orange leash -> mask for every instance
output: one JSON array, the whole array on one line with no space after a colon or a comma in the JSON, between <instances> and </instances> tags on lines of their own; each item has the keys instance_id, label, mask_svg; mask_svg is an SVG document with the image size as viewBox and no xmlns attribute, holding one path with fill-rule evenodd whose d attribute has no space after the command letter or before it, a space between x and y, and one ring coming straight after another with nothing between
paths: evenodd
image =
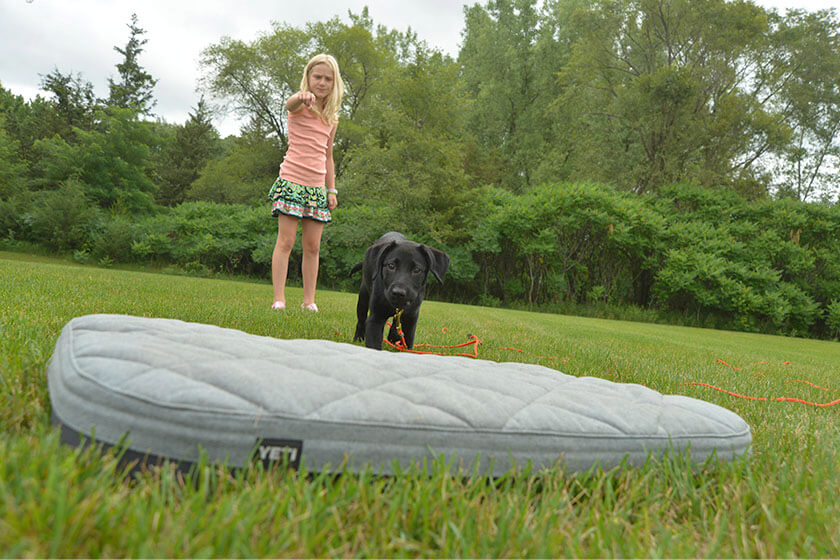
<instances>
[{"instance_id":1,"label":"orange leash","mask_svg":"<svg viewBox=\"0 0 840 560\"><path fill-rule=\"evenodd\" d=\"M415 344L415 348L419 347L445 349L453 349L473 346L473 351L470 353L448 353L408 349L401 323L401 316L404 311L398 308L394 318L394 325L400 338L396 344L390 342L387 338L383 338L383 342L400 351L417 354L422 354L439 355L443 356L448 355L461 356L473 358L478 358L478 347L481 341L476 335L468 335L468 342L456 345L441 345ZM446 332L445 327L442 331Z\"/></svg>"},{"instance_id":2,"label":"orange leash","mask_svg":"<svg viewBox=\"0 0 840 560\"><path fill-rule=\"evenodd\" d=\"M400 339L396 344L391 342L385 337L382 341L398 351L419 354L444 355L451 355L468 357L478 359L478 346L484 343L477 335L471 334L467 335L468 341L462 344L448 345L415 344L414 348L432 348L446 350L458 349L473 346L472 351L468 353L464 352L458 352L454 353L448 352L426 351L408 349L407 346L401 324L401 317L403 310L397 309L393 317L395 326ZM569 359L541 355L531 354L522 349L510 346L499 347L500 350L513 351L529 355L537 359L556 360L564 363L568 363ZM442 327L441 332L448 335L449 331L446 327ZM385 323L390 327L391 323Z\"/></svg>"},{"instance_id":3,"label":"orange leash","mask_svg":"<svg viewBox=\"0 0 840 560\"><path fill-rule=\"evenodd\" d=\"M831 407L840 404L840 399L825 403L817 403L797 398L789 397L758 397L738 394L709 384L697 382L688 382L681 385L689 385L704 386L727 394L734 397L751 400L762 401L795 402L811 406L820 407Z\"/></svg>"},{"instance_id":4,"label":"orange leash","mask_svg":"<svg viewBox=\"0 0 840 560\"><path fill-rule=\"evenodd\" d=\"M422 344L418 343L413 346L416 348L432 348L442 350L449 350L463 348L472 346L472 352L454 352L426 351L411 349L408 350L400 320L403 311L398 309L394 317L394 324L400 339L396 344L391 342L385 337L382 341L398 351L419 354L427 354L444 356L449 355L462 356L477 359L479 346L484 343L477 335L471 334L467 335L468 341L464 343L452 345L440 345ZM568 364L568 359L551 356L535 355L530 355L538 359L555 360ZM504 350L513 351L525 354L529 353L524 350L510 346L506 346L498 348ZM444 327L441 332L448 335L449 333L448 329ZM392 323L385 323L390 327Z\"/></svg>"},{"instance_id":5,"label":"orange leash","mask_svg":"<svg viewBox=\"0 0 840 560\"><path fill-rule=\"evenodd\" d=\"M386 338L382 341L398 351L419 354L425 354L445 356L450 355L468 357L478 359L478 348L482 341L475 334L469 334L467 342L461 344L451 345L440 345L422 344L418 343L413 346L416 348L431 348L447 350L457 349L472 346L472 352L448 352L424 351L406 348L407 346L401 324L401 317L403 310L397 309L394 318L394 324L400 339L395 345ZM522 353L527 353L523 350L512 347L503 347L500 349L515 351ZM535 356L539 358L554 360L559 358L545 356ZM448 335L448 330L445 326L441 331ZM569 362L564 359L560 361ZM387 326L392 326L388 322Z\"/></svg>"},{"instance_id":6,"label":"orange leash","mask_svg":"<svg viewBox=\"0 0 840 560\"><path fill-rule=\"evenodd\" d=\"M750 400L761 401L790 402L794 402L811 406L824 408L834 406L840 404L840 399L829 402L819 403L793 397L759 397L739 394L710 384L698 382L688 382L681 385L690 385L707 387L727 394L734 397ZM809 385L817 389L825 391L831 391L832 389L820 386L805 380L797 379L784 381L787 383L801 383ZM742 369L729 364L722 360L718 359L717 362L738 371ZM754 375L758 375L766 377L763 373L755 372ZM785 361L782 365L790 365L790 361Z\"/></svg>"},{"instance_id":7,"label":"orange leash","mask_svg":"<svg viewBox=\"0 0 840 560\"><path fill-rule=\"evenodd\" d=\"M401 339L396 345L385 339L382 340L399 351L417 354L446 355L470 357L471 358L478 358L478 346L482 341L474 335L470 335L470 339L468 342L456 345L443 345L415 344L415 348L421 347L423 348L454 349L472 346L474 350L470 353L465 353L461 352L451 353L428 351L423 351L412 349L408 349L403 335L401 333Z\"/></svg>"}]
</instances>

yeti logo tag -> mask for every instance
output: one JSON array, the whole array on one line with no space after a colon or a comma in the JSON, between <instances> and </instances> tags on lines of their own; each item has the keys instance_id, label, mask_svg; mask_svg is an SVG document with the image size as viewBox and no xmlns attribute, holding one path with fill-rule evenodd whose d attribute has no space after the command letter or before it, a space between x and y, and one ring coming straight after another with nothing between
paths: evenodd
<instances>
[{"instance_id":1,"label":"yeti logo tag","mask_svg":"<svg viewBox=\"0 0 840 560\"><path fill-rule=\"evenodd\" d=\"M272 464L285 464L289 467L298 470L302 452L303 441L297 440L258 439L254 458L262 463L266 469L271 468Z\"/></svg>"}]
</instances>

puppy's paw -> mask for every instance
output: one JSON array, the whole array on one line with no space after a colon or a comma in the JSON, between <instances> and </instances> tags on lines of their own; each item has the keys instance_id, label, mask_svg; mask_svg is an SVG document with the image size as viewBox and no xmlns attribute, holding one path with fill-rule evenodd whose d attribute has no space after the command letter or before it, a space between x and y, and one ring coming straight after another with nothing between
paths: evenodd
<instances>
[{"instance_id":1,"label":"puppy's paw","mask_svg":"<svg viewBox=\"0 0 840 560\"><path fill-rule=\"evenodd\" d=\"M357 326L354 336L353 340L356 341L364 341L365 339L365 331L364 326Z\"/></svg>"}]
</instances>

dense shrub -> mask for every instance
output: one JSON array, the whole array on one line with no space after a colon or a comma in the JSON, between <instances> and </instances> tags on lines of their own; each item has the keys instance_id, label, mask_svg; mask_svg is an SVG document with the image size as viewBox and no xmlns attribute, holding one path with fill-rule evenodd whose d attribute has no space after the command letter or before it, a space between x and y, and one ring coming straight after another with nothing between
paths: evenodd
<instances>
[{"instance_id":1,"label":"dense shrub","mask_svg":"<svg viewBox=\"0 0 840 560\"><path fill-rule=\"evenodd\" d=\"M29 240L33 237L30 227L29 211L36 206L38 196L34 193L30 191L25 191L16 193L6 200L0 199L0 238L11 240L19 239L24 240Z\"/></svg>"},{"instance_id":2,"label":"dense shrub","mask_svg":"<svg viewBox=\"0 0 840 560\"><path fill-rule=\"evenodd\" d=\"M29 200L30 206L25 210L21 208L25 235L31 240L57 252L65 252L83 247L89 240L99 217L99 211L90 205L83 186L77 179L66 179L58 189L43 191Z\"/></svg>"},{"instance_id":3,"label":"dense shrub","mask_svg":"<svg viewBox=\"0 0 840 560\"><path fill-rule=\"evenodd\" d=\"M132 249L136 229L127 216L114 215L103 221L100 228L91 235L90 251L97 260L105 260L113 262L131 262L135 260Z\"/></svg>"},{"instance_id":4,"label":"dense shrub","mask_svg":"<svg viewBox=\"0 0 840 560\"><path fill-rule=\"evenodd\" d=\"M257 208L241 205L230 205L205 202L187 202L153 216L140 223L132 247L132 253L139 257L153 259L159 262L170 262L195 268L197 262L208 271L216 272L252 274L263 274L267 271L264 259L254 259L254 253L259 250L258 243L270 237L270 233L276 226L267 216L265 208Z\"/></svg>"}]
</instances>

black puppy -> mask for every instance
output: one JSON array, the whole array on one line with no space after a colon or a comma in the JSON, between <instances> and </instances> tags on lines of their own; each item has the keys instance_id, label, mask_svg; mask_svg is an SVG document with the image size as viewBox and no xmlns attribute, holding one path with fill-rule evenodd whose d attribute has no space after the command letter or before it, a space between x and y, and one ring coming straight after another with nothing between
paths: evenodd
<instances>
[{"instance_id":1,"label":"black puppy","mask_svg":"<svg viewBox=\"0 0 840 560\"><path fill-rule=\"evenodd\" d=\"M386 321L402 309L401 321L407 349L413 347L420 305L423 299L426 279L430 271L440 283L448 269L450 260L447 254L439 250L410 241L400 232L388 232L381 237L365 252L364 261L352 267L351 274L363 268L363 273L357 307L357 323L354 340L364 340L368 348L381 349L383 329ZM395 343L400 340L394 320L388 335L388 340Z\"/></svg>"}]
</instances>

